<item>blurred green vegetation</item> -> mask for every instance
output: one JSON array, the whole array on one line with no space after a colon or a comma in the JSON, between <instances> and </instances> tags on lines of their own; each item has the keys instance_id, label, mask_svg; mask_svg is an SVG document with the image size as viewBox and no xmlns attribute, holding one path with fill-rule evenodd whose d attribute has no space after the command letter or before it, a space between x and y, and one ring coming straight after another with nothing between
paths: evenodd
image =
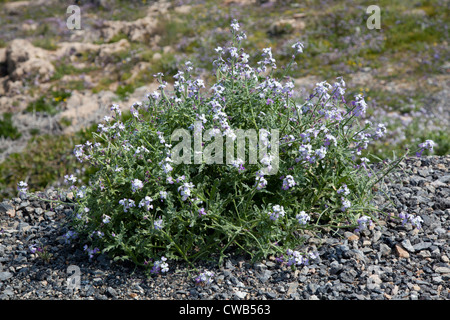
<instances>
[{"instance_id":1,"label":"blurred green vegetation","mask_svg":"<svg viewBox=\"0 0 450 320\"><path fill-rule=\"evenodd\" d=\"M10 138L13 140L20 138L22 134L19 132L17 128L13 125L12 118L12 113L7 112L3 114L3 120L0 119L0 137L6 138Z\"/></svg>"},{"instance_id":2,"label":"blurred green vegetation","mask_svg":"<svg viewBox=\"0 0 450 320\"><path fill-rule=\"evenodd\" d=\"M116 34L110 42L126 39L130 42L130 49L115 53L99 64L93 52L83 52L75 60L85 66L77 68L71 62L62 60L55 64L55 73L51 79L52 89L27 106L26 112L58 113L62 102L70 96L70 91L86 89L82 76L88 75L95 80L91 88L94 93L112 88L120 99L124 99L137 88L154 81L153 74L162 72L169 83L183 61L191 60L208 82L214 79L210 74L216 54L214 50L217 46L225 47L229 38L229 25L232 18L236 18L247 35L244 46L252 64L260 60L262 48L271 47L279 68L275 74L282 75L282 67L291 59L291 43L302 40L306 49L288 76L296 78L314 75L330 82L340 75L347 79L355 73L369 71L374 81L399 82L415 85L418 79L447 74L442 65L450 59L448 48L449 37L448 32L449 11L448 0L388 0L370 1L333 0L277 1L273 6L255 6L248 10L235 5L224 5L221 0L187 1L192 7L187 13L171 13L170 18L164 15L158 16L158 24L154 32L159 38L156 48L149 43L132 41L123 33ZM81 166L72 156L73 145L83 142L91 137L88 129L71 136L42 136L36 131L24 153L12 155L0 164L0 198L14 195L18 181L27 179L31 190L41 189ZM404 149L426 139L432 139L437 143L435 155L450 154L450 138L447 127L438 128L440 119L436 116L434 126L423 125L423 119L414 119L406 128L400 121L389 124L388 131L396 132L399 127L407 139L396 145L389 140L371 146L370 151L382 158L403 153ZM367 97L369 116L380 108L406 115L427 107L429 98L434 92L427 86L418 86L414 93L390 91L369 83L366 88L348 88L349 95L361 92ZM19 20L31 20L40 23L35 31L17 31L17 37L33 37L33 45L49 50L55 50L61 37L51 23L43 20L58 15L68 5L61 2L58 6L25 6L20 16L0 16L8 29L7 24ZM90 10L83 23L89 24L92 15L99 19L132 21L144 17L151 0L117 1L111 9L101 7ZM298 30L287 24L283 32L274 35L269 32L272 23L281 19L289 19L300 14L305 27ZM367 17L366 8L374 3L381 8L381 30L369 30L366 26ZM0 124L0 136L16 139L22 134L12 125L11 115L4 114ZM133 68L140 62L148 62L149 68L133 75ZM75 76L74 80L64 83L60 80L66 75ZM0 36L0 48L7 47L7 41ZM104 72L104 65L115 65L112 71ZM392 67L392 72L386 73L387 66ZM0 4L8 1L0 0Z\"/></svg>"},{"instance_id":3,"label":"blurred green vegetation","mask_svg":"<svg viewBox=\"0 0 450 320\"><path fill-rule=\"evenodd\" d=\"M50 115L55 115L60 111L59 107L62 102L64 102L71 96L71 92L63 90L55 90L57 91L52 91L48 94L42 96L28 105L25 111L28 112L39 112L44 113Z\"/></svg>"}]
</instances>

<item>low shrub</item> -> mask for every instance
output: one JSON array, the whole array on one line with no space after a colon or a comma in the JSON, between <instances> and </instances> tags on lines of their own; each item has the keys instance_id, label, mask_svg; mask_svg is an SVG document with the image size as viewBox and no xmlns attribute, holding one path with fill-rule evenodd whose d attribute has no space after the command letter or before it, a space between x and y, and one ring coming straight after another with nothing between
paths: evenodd
<instances>
[{"instance_id":1,"label":"low shrub","mask_svg":"<svg viewBox=\"0 0 450 320\"><path fill-rule=\"evenodd\" d=\"M155 75L160 84L159 89L149 94L147 101L133 103L130 109L132 117L124 122L120 121L121 111L118 105L111 106L113 115L100 123L94 140L75 146L74 153L78 160L97 168L88 185L77 186L77 177L65 176L76 201L68 241L78 236L90 258L99 252L108 253L116 260L129 260L155 273L168 271L168 260L182 259L190 263L200 259L218 259L220 264L227 253L238 250L256 260L275 255L294 267L316 257L316 252L299 252L305 234L346 228L361 231L376 221L380 212L372 203L373 187L402 160L386 161L386 166L374 172L368 163L376 158L366 153L371 142L382 138L386 130L383 125L360 121L368 106L360 93L347 102L345 81L339 77L334 84L321 81L307 99L300 101L295 95L293 82L284 76L280 79L272 77L277 66L269 47L263 50L261 59L254 68L250 64L241 44L246 37L236 20L231 23L232 41L227 48L216 47L216 83L207 88L203 81L192 77L192 63L188 61L176 75L173 91L168 91L162 74ZM294 43L292 59L285 69L286 73L303 51L302 43ZM432 149L432 140L420 145L420 153L425 149ZM421 220L410 218L417 226ZM22 184L19 188L24 192L27 186Z\"/></svg>"}]
</instances>

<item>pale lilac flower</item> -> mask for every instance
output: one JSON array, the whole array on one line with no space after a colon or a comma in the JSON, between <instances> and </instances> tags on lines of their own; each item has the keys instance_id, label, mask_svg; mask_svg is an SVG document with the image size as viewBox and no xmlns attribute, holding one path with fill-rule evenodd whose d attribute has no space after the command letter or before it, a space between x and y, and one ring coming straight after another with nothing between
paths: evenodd
<instances>
[{"instance_id":1,"label":"pale lilac flower","mask_svg":"<svg viewBox=\"0 0 450 320\"><path fill-rule=\"evenodd\" d=\"M239 172L241 172L245 170L245 167L243 165L244 161L242 159L238 158L234 160L233 160L231 164L233 166L238 169Z\"/></svg>"},{"instance_id":2,"label":"pale lilac flower","mask_svg":"<svg viewBox=\"0 0 450 320\"><path fill-rule=\"evenodd\" d=\"M422 224L423 220L420 216L417 216L412 218L411 217L410 221L412 225L413 226L417 228L418 229L422 228L421 227L421 222Z\"/></svg>"},{"instance_id":3,"label":"pale lilac flower","mask_svg":"<svg viewBox=\"0 0 450 320\"><path fill-rule=\"evenodd\" d=\"M255 185L257 190L260 190L267 186L267 180L265 179L263 175L257 175Z\"/></svg>"},{"instance_id":4,"label":"pale lilac flower","mask_svg":"<svg viewBox=\"0 0 450 320\"><path fill-rule=\"evenodd\" d=\"M202 215L206 215L207 214L205 208L200 208L198 211L200 218Z\"/></svg>"},{"instance_id":5,"label":"pale lilac flower","mask_svg":"<svg viewBox=\"0 0 450 320\"><path fill-rule=\"evenodd\" d=\"M300 213L296 215L297 221L298 219L299 224L305 225L310 221L310 217L309 215L304 212L306 211L301 211Z\"/></svg>"},{"instance_id":6,"label":"pale lilac flower","mask_svg":"<svg viewBox=\"0 0 450 320\"><path fill-rule=\"evenodd\" d=\"M296 183L291 175L287 175L283 180L283 184L282 189L284 190L288 190L288 189L293 187L297 184Z\"/></svg>"},{"instance_id":7,"label":"pale lilac flower","mask_svg":"<svg viewBox=\"0 0 450 320\"><path fill-rule=\"evenodd\" d=\"M363 216L357 220L358 224L358 228L355 229L355 232L359 232L363 230L367 229L368 226L372 226L373 224L373 223L370 217L366 216Z\"/></svg>"},{"instance_id":8,"label":"pale lilac flower","mask_svg":"<svg viewBox=\"0 0 450 320\"><path fill-rule=\"evenodd\" d=\"M159 217L160 219L154 221L154 228L157 230L161 230L163 227L163 219L162 221L161 217Z\"/></svg>"},{"instance_id":9,"label":"pale lilac flower","mask_svg":"<svg viewBox=\"0 0 450 320\"><path fill-rule=\"evenodd\" d=\"M140 200L139 206L140 208L144 207L146 211L150 211L148 210L153 209L153 205L151 204L153 200L151 197L147 196L145 198Z\"/></svg>"},{"instance_id":10,"label":"pale lilac flower","mask_svg":"<svg viewBox=\"0 0 450 320\"><path fill-rule=\"evenodd\" d=\"M327 146L331 144L332 141L335 147L336 145L337 147L337 140L335 136L334 138L334 136L330 134L326 134L325 138L327 139L325 140L324 145Z\"/></svg>"},{"instance_id":11,"label":"pale lilac flower","mask_svg":"<svg viewBox=\"0 0 450 320\"><path fill-rule=\"evenodd\" d=\"M141 146L136 148L134 156L136 156L138 154L145 153L149 153L149 151L145 146Z\"/></svg>"},{"instance_id":12,"label":"pale lilac flower","mask_svg":"<svg viewBox=\"0 0 450 320\"><path fill-rule=\"evenodd\" d=\"M168 265L166 262L167 260L168 259L163 256L162 255L161 260L155 262L151 271L151 272L156 274L160 272L164 273L168 271L169 269Z\"/></svg>"},{"instance_id":13,"label":"pale lilac flower","mask_svg":"<svg viewBox=\"0 0 450 320\"><path fill-rule=\"evenodd\" d=\"M167 199L167 197L168 193L165 191L160 191L160 196L161 200L166 199Z\"/></svg>"},{"instance_id":14,"label":"pale lilac flower","mask_svg":"<svg viewBox=\"0 0 450 320\"><path fill-rule=\"evenodd\" d=\"M120 115L122 114L120 109L119 106L120 105L114 104L113 104L111 108L111 111L114 111L118 116L122 116Z\"/></svg>"},{"instance_id":15,"label":"pale lilac flower","mask_svg":"<svg viewBox=\"0 0 450 320\"><path fill-rule=\"evenodd\" d=\"M379 139L380 138L384 136L387 130L384 124L378 124L375 134L375 137Z\"/></svg>"},{"instance_id":16,"label":"pale lilac flower","mask_svg":"<svg viewBox=\"0 0 450 320\"><path fill-rule=\"evenodd\" d=\"M121 131L125 130L125 125L123 123L119 122L118 126L117 126L120 131L121 129Z\"/></svg>"},{"instance_id":17,"label":"pale lilac flower","mask_svg":"<svg viewBox=\"0 0 450 320\"><path fill-rule=\"evenodd\" d=\"M186 178L186 176L185 175L181 175L183 176L179 176L176 180L176 183L179 183L185 180Z\"/></svg>"},{"instance_id":18,"label":"pale lilac flower","mask_svg":"<svg viewBox=\"0 0 450 320\"><path fill-rule=\"evenodd\" d=\"M174 182L173 177L169 176L166 177L166 182L170 184L174 184Z\"/></svg>"},{"instance_id":19,"label":"pale lilac flower","mask_svg":"<svg viewBox=\"0 0 450 320\"><path fill-rule=\"evenodd\" d=\"M134 179L132 182L132 191L135 192L138 190L142 189L144 185L143 185L142 181L138 179Z\"/></svg>"},{"instance_id":20,"label":"pale lilac flower","mask_svg":"<svg viewBox=\"0 0 450 320\"><path fill-rule=\"evenodd\" d=\"M78 199L84 198L86 192L84 188L80 189L79 189L76 194L76 198L80 198Z\"/></svg>"},{"instance_id":21,"label":"pale lilac flower","mask_svg":"<svg viewBox=\"0 0 450 320\"><path fill-rule=\"evenodd\" d=\"M205 271L197 276L195 279L196 285L204 286L212 283L214 275L214 273L209 271Z\"/></svg>"},{"instance_id":22,"label":"pale lilac flower","mask_svg":"<svg viewBox=\"0 0 450 320\"><path fill-rule=\"evenodd\" d=\"M351 207L351 202L343 197L341 197L342 206L341 209L342 211L346 211L347 209Z\"/></svg>"},{"instance_id":23,"label":"pale lilac flower","mask_svg":"<svg viewBox=\"0 0 450 320\"><path fill-rule=\"evenodd\" d=\"M422 149L415 154L419 157L420 157L425 149L432 151L433 151L434 145L435 147L435 142L431 140L427 140L424 142L419 144L418 147Z\"/></svg>"},{"instance_id":24,"label":"pale lilac flower","mask_svg":"<svg viewBox=\"0 0 450 320\"><path fill-rule=\"evenodd\" d=\"M102 222L106 224L110 222L111 218L111 217L105 214L104 213Z\"/></svg>"},{"instance_id":25,"label":"pale lilac flower","mask_svg":"<svg viewBox=\"0 0 450 320\"><path fill-rule=\"evenodd\" d=\"M275 158L271 155L267 154L265 154L261 159L260 161L262 165L264 165L269 172L272 168L272 164L271 166L272 160Z\"/></svg>"},{"instance_id":26,"label":"pale lilac flower","mask_svg":"<svg viewBox=\"0 0 450 320\"><path fill-rule=\"evenodd\" d=\"M272 207L272 211L269 211L268 214L270 219L275 221L276 220L281 216L282 217L284 217L285 213L284 207L279 205L275 205Z\"/></svg>"},{"instance_id":27,"label":"pale lilac flower","mask_svg":"<svg viewBox=\"0 0 450 320\"><path fill-rule=\"evenodd\" d=\"M323 146L321 146L320 149L315 150L315 154L320 158L318 159L323 159L325 156L327 152L327 149Z\"/></svg>"},{"instance_id":28,"label":"pale lilac flower","mask_svg":"<svg viewBox=\"0 0 450 320\"><path fill-rule=\"evenodd\" d=\"M173 167L169 163L174 161L168 157L166 157L165 160L164 160L159 163L161 166L164 172L167 174L173 170Z\"/></svg>"},{"instance_id":29,"label":"pale lilac flower","mask_svg":"<svg viewBox=\"0 0 450 320\"><path fill-rule=\"evenodd\" d=\"M296 52L296 54L303 53L304 44L300 42L296 42L296 43L292 45L292 48L294 48Z\"/></svg>"},{"instance_id":30,"label":"pale lilac flower","mask_svg":"<svg viewBox=\"0 0 450 320\"><path fill-rule=\"evenodd\" d=\"M407 222L412 223L410 224L418 229L422 228L421 227L421 223L423 222L423 219L419 216L415 216L407 213L403 213L403 212L399 214L399 217L402 218L402 224L409 223Z\"/></svg>"},{"instance_id":31,"label":"pale lilac flower","mask_svg":"<svg viewBox=\"0 0 450 320\"><path fill-rule=\"evenodd\" d=\"M272 67L272 68L276 69L275 59L272 56L272 50L269 46L269 48L265 48L261 50L263 51L262 55L264 58L264 60L258 62L259 65L263 65L264 70L265 69L265 65L271 65ZM281 92L281 89L280 90Z\"/></svg>"},{"instance_id":32,"label":"pale lilac flower","mask_svg":"<svg viewBox=\"0 0 450 320\"><path fill-rule=\"evenodd\" d=\"M230 25L233 30L235 31L239 31L240 26L237 20L235 18Z\"/></svg>"},{"instance_id":33,"label":"pale lilac flower","mask_svg":"<svg viewBox=\"0 0 450 320\"><path fill-rule=\"evenodd\" d=\"M239 56L238 53L237 48L233 47L230 47L229 50L231 57L237 58Z\"/></svg>"},{"instance_id":34,"label":"pale lilac flower","mask_svg":"<svg viewBox=\"0 0 450 320\"><path fill-rule=\"evenodd\" d=\"M92 259L95 253L99 252L100 250L98 248L90 249L86 244L84 247L84 251L87 251L87 255L88 254L90 259Z\"/></svg>"},{"instance_id":35,"label":"pale lilac flower","mask_svg":"<svg viewBox=\"0 0 450 320\"><path fill-rule=\"evenodd\" d=\"M361 94L359 94L355 96L356 101L355 102L356 107L353 112L354 115L357 116L364 116L366 112L367 106L367 104Z\"/></svg>"},{"instance_id":36,"label":"pale lilac flower","mask_svg":"<svg viewBox=\"0 0 450 320\"><path fill-rule=\"evenodd\" d=\"M134 200L130 199L123 199L119 201L119 204L123 206L124 210L124 212L128 212L128 209L134 207L135 207L135 204Z\"/></svg>"},{"instance_id":37,"label":"pale lilac flower","mask_svg":"<svg viewBox=\"0 0 450 320\"><path fill-rule=\"evenodd\" d=\"M22 181L21 180L18 184L18 189L19 193L26 193L26 192L28 188L28 184L26 182Z\"/></svg>"},{"instance_id":38,"label":"pale lilac flower","mask_svg":"<svg viewBox=\"0 0 450 320\"><path fill-rule=\"evenodd\" d=\"M150 95L150 97L154 99L154 100L158 100L160 96L160 93L157 91L153 91Z\"/></svg>"},{"instance_id":39,"label":"pale lilac flower","mask_svg":"<svg viewBox=\"0 0 450 320\"><path fill-rule=\"evenodd\" d=\"M185 201L190 197L191 193L191 189L195 187L194 186L193 183L183 183L183 185L178 188L178 190L180 193L182 197L182 200Z\"/></svg>"},{"instance_id":40,"label":"pale lilac flower","mask_svg":"<svg viewBox=\"0 0 450 320\"><path fill-rule=\"evenodd\" d=\"M316 95L317 93L319 97L322 96L322 100L328 100L329 96L328 91L333 88L332 87L330 84L325 81L317 83L316 82L316 87L314 88L314 92Z\"/></svg>"},{"instance_id":41,"label":"pale lilac flower","mask_svg":"<svg viewBox=\"0 0 450 320\"><path fill-rule=\"evenodd\" d=\"M205 86L204 81L200 79L196 79L198 80L195 80L194 85L198 88L204 88Z\"/></svg>"},{"instance_id":42,"label":"pale lilac flower","mask_svg":"<svg viewBox=\"0 0 450 320\"><path fill-rule=\"evenodd\" d=\"M289 249L287 249L288 260L287 263L288 266L299 266L306 263L307 261L300 252Z\"/></svg>"},{"instance_id":43,"label":"pale lilac flower","mask_svg":"<svg viewBox=\"0 0 450 320\"><path fill-rule=\"evenodd\" d=\"M298 161L305 160L309 161L311 157L312 151L312 146L309 144L305 144L307 145L301 145L299 148L299 150L301 157L300 157L297 159Z\"/></svg>"},{"instance_id":44,"label":"pale lilac flower","mask_svg":"<svg viewBox=\"0 0 450 320\"><path fill-rule=\"evenodd\" d=\"M241 62L244 63L248 63L249 55L250 54L243 53L241 56Z\"/></svg>"},{"instance_id":45,"label":"pale lilac flower","mask_svg":"<svg viewBox=\"0 0 450 320\"><path fill-rule=\"evenodd\" d=\"M345 91L345 87L346 85L344 79L343 81L343 77L339 77L336 79L340 81L336 82L335 83L333 87L334 97L337 98L341 97L340 98L344 99Z\"/></svg>"},{"instance_id":46,"label":"pale lilac flower","mask_svg":"<svg viewBox=\"0 0 450 320\"><path fill-rule=\"evenodd\" d=\"M350 190L348 188L346 184L343 184L341 188L337 190L338 195L339 194L344 193L342 194L346 195L350 194Z\"/></svg>"}]
</instances>

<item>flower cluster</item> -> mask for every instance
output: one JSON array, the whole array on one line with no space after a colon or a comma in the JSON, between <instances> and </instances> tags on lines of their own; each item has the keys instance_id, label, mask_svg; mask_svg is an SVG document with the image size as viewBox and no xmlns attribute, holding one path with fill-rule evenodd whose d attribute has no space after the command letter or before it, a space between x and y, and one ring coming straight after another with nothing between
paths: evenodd
<instances>
[{"instance_id":1,"label":"flower cluster","mask_svg":"<svg viewBox=\"0 0 450 320\"><path fill-rule=\"evenodd\" d=\"M160 260L155 261L153 266L151 270L151 273L156 274L161 273L165 273L169 270L169 266L167 262L167 258L163 256L162 256Z\"/></svg>"},{"instance_id":2,"label":"flower cluster","mask_svg":"<svg viewBox=\"0 0 450 320\"><path fill-rule=\"evenodd\" d=\"M70 230L64 234L65 243L70 243L72 239L77 239L78 235L78 233L74 231Z\"/></svg>"},{"instance_id":3,"label":"flower cluster","mask_svg":"<svg viewBox=\"0 0 450 320\"><path fill-rule=\"evenodd\" d=\"M94 253L95 254L100 252L99 248L95 247L94 249L88 248L90 247L86 244L84 247L84 252L85 250L91 260L94 257Z\"/></svg>"},{"instance_id":4,"label":"flower cluster","mask_svg":"<svg viewBox=\"0 0 450 320\"><path fill-rule=\"evenodd\" d=\"M161 230L163 227L163 221L160 216L159 219L155 220L154 223L154 228L157 230Z\"/></svg>"},{"instance_id":5,"label":"flower cluster","mask_svg":"<svg viewBox=\"0 0 450 320\"><path fill-rule=\"evenodd\" d=\"M309 252L307 255L295 250L287 249L287 253L286 251L288 257L287 261L287 265L290 266L294 267L304 265L308 265L310 259L315 260L318 256L319 255L315 252Z\"/></svg>"},{"instance_id":6,"label":"flower cluster","mask_svg":"<svg viewBox=\"0 0 450 320\"><path fill-rule=\"evenodd\" d=\"M22 181L21 180L18 184L18 188L19 194L26 194L26 193L28 189L28 184L26 182Z\"/></svg>"},{"instance_id":7,"label":"flower cluster","mask_svg":"<svg viewBox=\"0 0 450 320\"><path fill-rule=\"evenodd\" d=\"M424 142L419 144L418 147L420 148L419 151L416 152L416 156L419 157L421 157L425 149L431 151L433 151L434 145L435 147L435 142L431 140L427 140Z\"/></svg>"},{"instance_id":8,"label":"flower cluster","mask_svg":"<svg viewBox=\"0 0 450 320\"><path fill-rule=\"evenodd\" d=\"M346 199L343 197L341 197L341 201L342 205L341 209L342 211L346 211L347 209L351 207L351 202L347 199Z\"/></svg>"},{"instance_id":9,"label":"flower cluster","mask_svg":"<svg viewBox=\"0 0 450 320\"><path fill-rule=\"evenodd\" d=\"M279 205L275 205L272 207L272 211L269 211L268 214L270 219L275 221L276 220L281 216L282 217L284 217L285 213L284 207Z\"/></svg>"},{"instance_id":10,"label":"flower cluster","mask_svg":"<svg viewBox=\"0 0 450 320\"><path fill-rule=\"evenodd\" d=\"M181 197L182 195L182 200L185 201L191 196L191 191L195 186L190 182L188 183L186 182L182 184L182 185L178 187L178 192L179 190Z\"/></svg>"},{"instance_id":11,"label":"flower cluster","mask_svg":"<svg viewBox=\"0 0 450 320\"><path fill-rule=\"evenodd\" d=\"M402 213L399 214L399 216L402 220L402 224L410 223L412 226L420 230L423 220L420 216L416 216L411 214L402 212Z\"/></svg>"},{"instance_id":12,"label":"flower cluster","mask_svg":"<svg viewBox=\"0 0 450 320\"><path fill-rule=\"evenodd\" d=\"M295 186L296 184L293 177L291 175L287 175L283 180L282 190L287 190Z\"/></svg>"},{"instance_id":13,"label":"flower cluster","mask_svg":"<svg viewBox=\"0 0 450 320\"><path fill-rule=\"evenodd\" d=\"M202 273L201 273L194 279L196 284L196 285L203 286L211 284L213 280L214 274L214 273L210 271L206 271Z\"/></svg>"},{"instance_id":14,"label":"flower cluster","mask_svg":"<svg viewBox=\"0 0 450 320\"><path fill-rule=\"evenodd\" d=\"M298 220L299 224L304 225L305 225L310 221L310 217L305 211L301 211L300 213L296 215L296 219Z\"/></svg>"},{"instance_id":15,"label":"flower cluster","mask_svg":"<svg viewBox=\"0 0 450 320\"><path fill-rule=\"evenodd\" d=\"M366 216L362 216L357 220L358 226L355 230L355 232L359 232L368 228L368 227L373 225L373 223L370 217Z\"/></svg>"},{"instance_id":16,"label":"flower cluster","mask_svg":"<svg viewBox=\"0 0 450 320\"><path fill-rule=\"evenodd\" d=\"M151 197L147 196L146 197L142 199L139 203L139 208L145 208L146 211L150 211L148 210L153 209L153 205L151 204L153 201L153 199Z\"/></svg>"},{"instance_id":17,"label":"flower cluster","mask_svg":"<svg viewBox=\"0 0 450 320\"><path fill-rule=\"evenodd\" d=\"M141 180L137 179L135 179L132 181L132 185L131 188L133 193L143 188L144 186Z\"/></svg>"},{"instance_id":18,"label":"flower cluster","mask_svg":"<svg viewBox=\"0 0 450 320\"><path fill-rule=\"evenodd\" d=\"M119 201L119 204L123 206L123 208L124 212L128 212L128 209L135 207L135 201L131 199L123 199Z\"/></svg>"}]
</instances>

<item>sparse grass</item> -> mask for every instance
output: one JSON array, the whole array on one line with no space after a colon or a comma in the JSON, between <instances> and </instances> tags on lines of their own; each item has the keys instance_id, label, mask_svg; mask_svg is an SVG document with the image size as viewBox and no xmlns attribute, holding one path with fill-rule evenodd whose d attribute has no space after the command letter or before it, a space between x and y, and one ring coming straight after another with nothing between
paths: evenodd
<instances>
[{"instance_id":1,"label":"sparse grass","mask_svg":"<svg viewBox=\"0 0 450 320\"><path fill-rule=\"evenodd\" d=\"M3 116L3 120L0 120L0 137L9 138L13 140L20 138L22 134L19 132L17 128L13 125L12 118L12 113L4 113Z\"/></svg>"},{"instance_id":2,"label":"sparse grass","mask_svg":"<svg viewBox=\"0 0 450 320\"><path fill-rule=\"evenodd\" d=\"M56 115L60 110L58 105L62 102L66 102L67 98L71 96L71 93L63 90L59 90L55 91L52 91L50 94L51 97L47 97L45 94L36 100L29 104L25 111L30 112L40 112L45 113L51 115Z\"/></svg>"},{"instance_id":3,"label":"sparse grass","mask_svg":"<svg viewBox=\"0 0 450 320\"><path fill-rule=\"evenodd\" d=\"M82 168L72 154L71 150L74 144L91 138L91 131L95 131L94 127L81 131L73 136L69 136L63 135L59 136L51 135L42 135L33 137L28 144L25 152L11 154L5 161L0 164L0 201L4 198L16 196L17 179L26 180L33 190L41 190L60 180L62 174L75 171Z\"/></svg>"}]
</instances>

